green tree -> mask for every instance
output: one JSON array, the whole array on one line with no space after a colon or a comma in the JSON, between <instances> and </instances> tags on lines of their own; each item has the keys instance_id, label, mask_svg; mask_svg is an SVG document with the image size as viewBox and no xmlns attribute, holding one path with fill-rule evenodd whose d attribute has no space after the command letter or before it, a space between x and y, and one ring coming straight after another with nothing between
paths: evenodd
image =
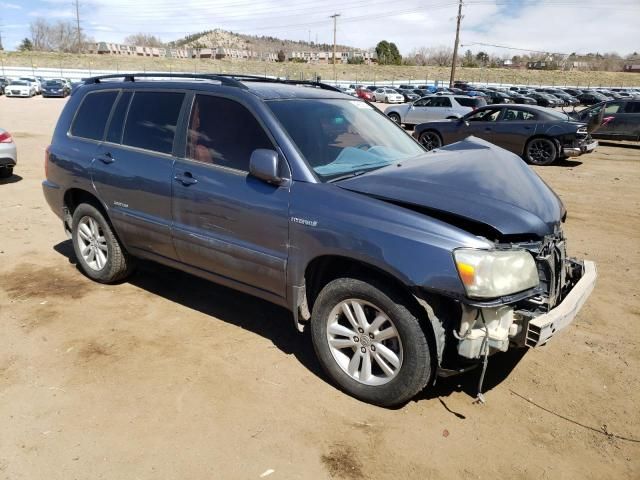
<instances>
[{"instance_id":1,"label":"green tree","mask_svg":"<svg viewBox=\"0 0 640 480\"><path fill-rule=\"evenodd\" d=\"M385 40L381 40L377 45L375 49L379 65L385 65L389 63L390 53L390 48L389 43Z\"/></svg>"},{"instance_id":2,"label":"green tree","mask_svg":"<svg viewBox=\"0 0 640 480\"><path fill-rule=\"evenodd\" d=\"M19 51L29 51L33 50L33 45L30 39L28 38L24 38L18 48Z\"/></svg>"},{"instance_id":3,"label":"green tree","mask_svg":"<svg viewBox=\"0 0 640 480\"><path fill-rule=\"evenodd\" d=\"M469 68L477 67L478 65L474 58L473 54L472 54L471 50L466 50L462 60L462 66L465 67L471 67Z\"/></svg>"},{"instance_id":4,"label":"green tree","mask_svg":"<svg viewBox=\"0 0 640 480\"><path fill-rule=\"evenodd\" d=\"M285 62L286 58L286 54L285 53L282 49L278 51L277 55L277 59L279 63Z\"/></svg>"},{"instance_id":5,"label":"green tree","mask_svg":"<svg viewBox=\"0 0 640 480\"><path fill-rule=\"evenodd\" d=\"M489 60L489 55L485 52L482 51L477 54L476 55L476 59L480 64L484 66Z\"/></svg>"},{"instance_id":6,"label":"green tree","mask_svg":"<svg viewBox=\"0 0 640 480\"><path fill-rule=\"evenodd\" d=\"M398 48L395 43L391 42L389 45L390 62L388 63L396 65L401 65L402 63L402 57L400 53Z\"/></svg>"}]
</instances>

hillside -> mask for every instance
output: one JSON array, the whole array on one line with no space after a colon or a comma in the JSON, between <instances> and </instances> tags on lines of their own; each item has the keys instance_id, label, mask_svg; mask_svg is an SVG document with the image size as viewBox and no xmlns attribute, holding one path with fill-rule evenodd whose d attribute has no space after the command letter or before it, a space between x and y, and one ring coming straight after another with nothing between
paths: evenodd
<instances>
[{"instance_id":1,"label":"hillside","mask_svg":"<svg viewBox=\"0 0 640 480\"><path fill-rule=\"evenodd\" d=\"M169 42L169 46L200 48L211 48L220 47L254 51L266 53L276 53L281 50L286 52L297 51L311 51L315 52L324 51L331 51L334 45L302 41L283 40L278 38L267 36L258 36L241 34L218 29L190 35L175 41ZM352 46L338 45L337 50L355 50Z\"/></svg>"}]
</instances>

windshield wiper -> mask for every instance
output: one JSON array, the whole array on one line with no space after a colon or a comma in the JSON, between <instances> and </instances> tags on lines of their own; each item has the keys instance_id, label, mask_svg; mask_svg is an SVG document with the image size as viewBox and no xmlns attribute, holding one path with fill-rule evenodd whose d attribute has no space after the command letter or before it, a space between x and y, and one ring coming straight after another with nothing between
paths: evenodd
<instances>
[{"instance_id":1,"label":"windshield wiper","mask_svg":"<svg viewBox=\"0 0 640 480\"><path fill-rule=\"evenodd\" d=\"M373 170L374 169L370 169L366 170L359 170L343 175L333 178L327 181L327 183L331 183L346 179L355 177L363 174Z\"/></svg>"}]
</instances>

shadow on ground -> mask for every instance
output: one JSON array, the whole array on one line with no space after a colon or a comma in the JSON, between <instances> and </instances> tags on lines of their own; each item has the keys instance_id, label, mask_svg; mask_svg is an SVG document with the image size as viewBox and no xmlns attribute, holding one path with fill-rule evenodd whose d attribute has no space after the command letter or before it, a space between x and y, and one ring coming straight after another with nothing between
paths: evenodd
<instances>
[{"instance_id":1,"label":"shadow on ground","mask_svg":"<svg viewBox=\"0 0 640 480\"><path fill-rule=\"evenodd\" d=\"M625 143L614 141L598 140L599 144L599 145L603 146L614 147L634 149L638 150L639 148L640 150L640 142L629 143Z\"/></svg>"},{"instance_id":2,"label":"shadow on ground","mask_svg":"<svg viewBox=\"0 0 640 480\"><path fill-rule=\"evenodd\" d=\"M24 178L18 175L14 174L13 175L7 178L0 178L0 185L7 184L16 183L22 180Z\"/></svg>"},{"instance_id":3,"label":"shadow on ground","mask_svg":"<svg viewBox=\"0 0 640 480\"><path fill-rule=\"evenodd\" d=\"M184 272L155 263L142 261L138 266L137 272L126 281L137 287L208 316L214 321L223 321L255 333L269 340L284 353L293 355L311 372L328 383L331 383L322 370L316 358L308 331L300 335L294 326L292 315L288 310L252 296L216 284ZM428 400L438 398L447 410L460 418L465 418L449 409L442 399L457 391L463 391L472 398L476 396L481 367L463 374L446 378L438 378L435 386L429 387L415 397L413 401ZM487 392L497 386L507 377L524 355L525 349L496 354L490 358L484 381L483 392ZM78 266L71 241L67 240L54 246L54 250L68 259L69 263Z\"/></svg>"},{"instance_id":4,"label":"shadow on ground","mask_svg":"<svg viewBox=\"0 0 640 480\"><path fill-rule=\"evenodd\" d=\"M575 167L579 166L583 164L583 162L575 160L565 159L559 159L548 166L551 167Z\"/></svg>"}]
</instances>

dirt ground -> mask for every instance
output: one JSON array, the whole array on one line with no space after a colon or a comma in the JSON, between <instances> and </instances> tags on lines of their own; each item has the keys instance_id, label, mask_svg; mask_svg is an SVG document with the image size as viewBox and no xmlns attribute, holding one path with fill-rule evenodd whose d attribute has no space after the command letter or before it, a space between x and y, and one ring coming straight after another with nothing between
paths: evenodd
<instances>
[{"instance_id":1,"label":"dirt ground","mask_svg":"<svg viewBox=\"0 0 640 480\"><path fill-rule=\"evenodd\" d=\"M91 282L77 271L69 243L58 220L46 205L41 190L44 152L64 100L53 99L0 99L0 125L14 133L20 156L15 177L0 183L0 479L138 479L161 478L208 479L486 479L490 478L567 479L640 478L640 289L640 148L602 145L594 154L560 165L536 169L564 200L569 212L566 228L571 254L597 261L600 275L596 289L574 324L545 347L523 354L504 354L490 358L485 405L472 405L479 372L444 380L402 408L391 410L367 405L344 395L327 382L314 357L309 336L296 334L289 314L278 307L166 268L147 264L128 282L108 287Z\"/></svg>"}]
</instances>

